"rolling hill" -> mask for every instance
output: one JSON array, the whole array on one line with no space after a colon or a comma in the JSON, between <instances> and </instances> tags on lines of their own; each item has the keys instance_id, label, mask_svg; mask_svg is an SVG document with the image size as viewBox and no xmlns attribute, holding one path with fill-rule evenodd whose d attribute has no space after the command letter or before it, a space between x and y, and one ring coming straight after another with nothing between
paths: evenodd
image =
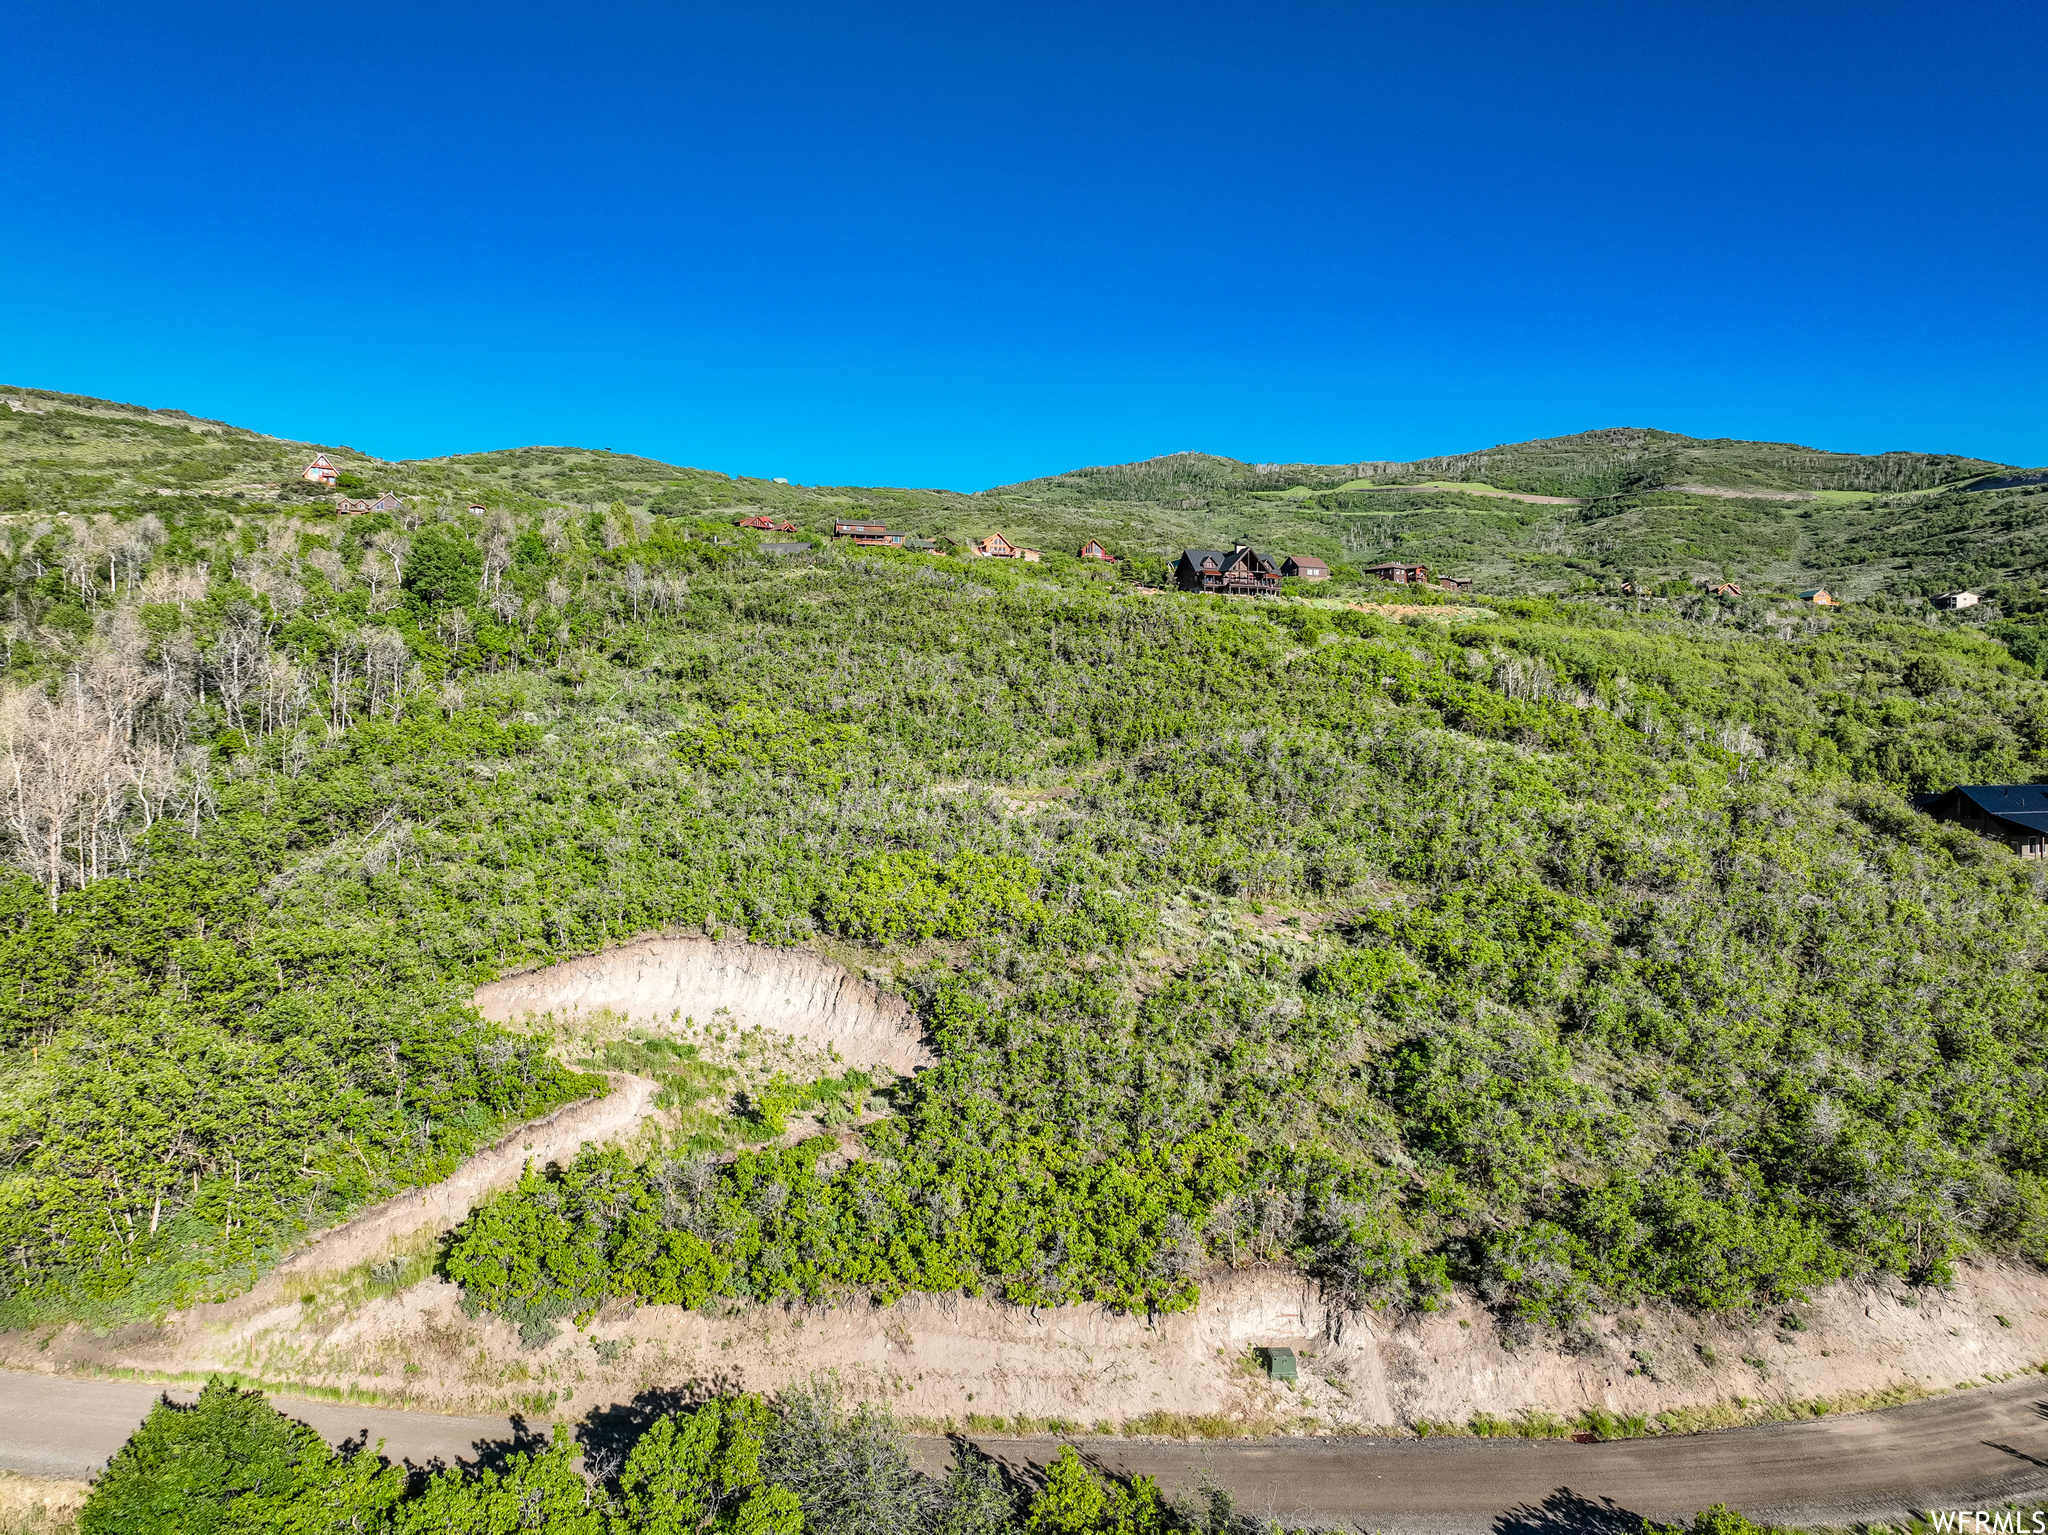
<instances>
[{"instance_id":1,"label":"rolling hill","mask_svg":"<svg viewBox=\"0 0 2048 1535\"><path fill-rule=\"evenodd\" d=\"M1989 589L2010 613L2040 608L2048 559L2048 473L1941 453L1840 454L1791 444L1697 439L1649 428L1608 429L1408 462L1257 464L1196 452L1073 471L976 493L907 488L799 486L685 467L603 449L540 446L391 463L347 447L292 442L186 414L40 390L0 389L0 514L45 515L146 506L168 498L197 499L227 511L270 503L310 507L335 496L297 478L311 452L325 452L344 474L342 495L389 491L438 503L466 499L509 510L614 504L670 516L768 510L821 537L835 518L853 515L960 542L998 528L1022 543L1061 552L1092 536L1146 562L1238 539L1351 567L1397 558L1476 578L1483 591L1535 594L1724 576L1772 590L1824 584L1847 596L1915 598L1963 584Z\"/></svg>"}]
</instances>

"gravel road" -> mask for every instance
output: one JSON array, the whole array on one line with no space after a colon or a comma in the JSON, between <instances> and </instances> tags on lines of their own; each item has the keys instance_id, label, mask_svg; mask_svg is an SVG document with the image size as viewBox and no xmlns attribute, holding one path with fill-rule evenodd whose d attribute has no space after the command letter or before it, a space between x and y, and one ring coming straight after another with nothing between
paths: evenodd
<instances>
[{"instance_id":1,"label":"gravel road","mask_svg":"<svg viewBox=\"0 0 2048 1535\"><path fill-rule=\"evenodd\" d=\"M1332 1439L1194 1443L1083 1439L1081 1449L1108 1469L1154 1475L1169 1489L1209 1479L1233 1492L1240 1508L1293 1520L1313 1518L1420 1535L1562 1535L1568 1531L1639 1535L1641 1517L1672 1519L1724 1500L1757 1517L1802 1524L1902 1518L1913 1512L2048 1495L2048 1382L2035 1378L1964 1392L1881 1412L1693 1436L1587 1445L1553 1441ZM0 1372L0 1468L49 1477L88 1478L116 1450L163 1390L156 1385ZM382 1439L390 1456L415 1464L469 1462L545 1436L549 1425L399 1411L278 1396L274 1402L333 1441ZM979 1447L1019 1470L1044 1464L1058 1441L977 1437ZM949 1454L945 1440L923 1440L919 1460L935 1469ZM177 1387L173 1399L189 1400L195 1392Z\"/></svg>"}]
</instances>

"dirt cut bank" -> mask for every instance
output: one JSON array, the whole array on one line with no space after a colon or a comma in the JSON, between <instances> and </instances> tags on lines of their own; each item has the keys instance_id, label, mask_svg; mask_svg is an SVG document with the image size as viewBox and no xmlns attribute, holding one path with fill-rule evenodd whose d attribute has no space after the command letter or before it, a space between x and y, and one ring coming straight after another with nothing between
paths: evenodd
<instances>
[{"instance_id":1,"label":"dirt cut bank","mask_svg":"<svg viewBox=\"0 0 2048 1535\"><path fill-rule=\"evenodd\" d=\"M1562 1425L1593 1409L1625 1417L1669 1414L1669 1428L1711 1428L1767 1416L1808 1417L2033 1373L2048 1356L2048 1277L2025 1265L1961 1265L1952 1286L1914 1291L1894 1284L1843 1284L1776 1314L1714 1319L1644 1308L1586 1320L1568 1348L1552 1337L1509 1346L1475 1296L1459 1291L1433 1314L1331 1317L1314 1282L1281 1267L1210 1271L1194 1311L1150 1318L1087 1306L1029 1309L962 1295L911 1296L891 1306L749 1307L731 1315L615 1302L536 1346L508 1321L465 1313L454 1285L428 1277L391 1294L187 1318L100 1335L86 1327L0 1336L0 1367L51 1373L128 1372L192 1378L227 1369L286 1390L337 1392L359 1401L453 1413L518 1411L559 1416L709 1381L772 1391L827 1373L854 1395L889 1401L914 1424L931 1431L1005 1423L1145 1434L1291 1433L1349 1435L1422 1428L1461 1431L1484 1417ZM1258 1349L1293 1349L1300 1377L1292 1386L1267 1378Z\"/></svg>"},{"instance_id":2,"label":"dirt cut bank","mask_svg":"<svg viewBox=\"0 0 2048 1535\"><path fill-rule=\"evenodd\" d=\"M644 1027L662 1029L693 1020L701 1026L722 1015L738 1031L760 1028L833 1049L851 1066L885 1066L904 1075L934 1061L913 1010L830 960L806 951L696 938L661 937L646 940L491 982L478 989L474 1002L486 1018L511 1025L552 1015L562 1019L608 1011Z\"/></svg>"}]
</instances>

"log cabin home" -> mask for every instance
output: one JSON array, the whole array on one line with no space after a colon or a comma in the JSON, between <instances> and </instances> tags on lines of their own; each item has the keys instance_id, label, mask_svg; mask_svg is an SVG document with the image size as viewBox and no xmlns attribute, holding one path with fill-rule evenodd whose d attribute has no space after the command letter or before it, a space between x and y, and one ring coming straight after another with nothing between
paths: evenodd
<instances>
[{"instance_id":1,"label":"log cabin home","mask_svg":"<svg viewBox=\"0 0 2048 1535\"><path fill-rule=\"evenodd\" d=\"M1739 597L1743 594L1740 586L1732 582L1710 580L1703 583L1708 595Z\"/></svg>"},{"instance_id":2,"label":"log cabin home","mask_svg":"<svg viewBox=\"0 0 2048 1535\"><path fill-rule=\"evenodd\" d=\"M1835 606L1840 605L1837 599L1823 587L1802 590L1797 593L1797 600L1818 606Z\"/></svg>"},{"instance_id":3,"label":"log cabin home","mask_svg":"<svg viewBox=\"0 0 2048 1535\"><path fill-rule=\"evenodd\" d=\"M1329 566L1315 556L1288 556L1281 563L1281 572L1284 577L1314 581L1327 580L1330 575Z\"/></svg>"},{"instance_id":4,"label":"log cabin home","mask_svg":"<svg viewBox=\"0 0 2048 1535\"><path fill-rule=\"evenodd\" d=\"M1230 551L1185 550L1175 566L1176 583L1184 591L1229 595L1273 595L1278 593L1281 579L1280 562L1268 556L1261 555L1246 545L1240 544Z\"/></svg>"},{"instance_id":5,"label":"log cabin home","mask_svg":"<svg viewBox=\"0 0 2048 1535\"><path fill-rule=\"evenodd\" d=\"M1114 563L1114 558L1098 540L1090 538L1079 547L1078 558L1108 563Z\"/></svg>"},{"instance_id":6,"label":"log cabin home","mask_svg":"<svg viewBox=\"0 0 2048 1535\"><path fill-rule=\"evenodd\" d=\"M1989 839L2003 842L2023 859L2048 857L2048 784L2021 785L1961 785L1942 793L1913 796L1916 808L1939 819L1954 822Z\"/></svg>"},{"instance_id":7,"label":"log cabin home","mask_svg":"<svg viewBox=\"0 0 2048 1535\"><path fill-rule=\"evenodd\" d=\"M1438 578L1439 589L1454 593L1469 593L1473 588L1473 581L1469 578L1460 578L1446 575Z\"/></svg>"}]
</instances>

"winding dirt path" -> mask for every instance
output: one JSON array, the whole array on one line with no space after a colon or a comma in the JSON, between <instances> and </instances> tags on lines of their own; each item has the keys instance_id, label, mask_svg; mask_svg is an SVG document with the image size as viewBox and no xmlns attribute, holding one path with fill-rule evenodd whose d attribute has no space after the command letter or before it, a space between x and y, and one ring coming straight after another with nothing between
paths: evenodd
<instances>
[{"instance_id":1,"label":"winding dirt path","mask_svg":"<svg viewBox=\"0 0 2048 1535\"><path fill-rule=\"evenodd\" d=\"M338 1274L397 1253L426 1232L440 1232L460 1223L485 1196L516 1183L527 1162L567 1161L586 1143L605 1143L629 1133L650 1112L660 1084L637 1076L612 1072L607 1094L565 1105L545 1117L513 1127L490 1148L466 1160L445 1180L398 1194L313 1237L246 1292L221 1302L197 1305L175 1315L175 1328L187 1334L224 1330L290 1303L310 1276Z\"/></svg>"}]
</instances>

